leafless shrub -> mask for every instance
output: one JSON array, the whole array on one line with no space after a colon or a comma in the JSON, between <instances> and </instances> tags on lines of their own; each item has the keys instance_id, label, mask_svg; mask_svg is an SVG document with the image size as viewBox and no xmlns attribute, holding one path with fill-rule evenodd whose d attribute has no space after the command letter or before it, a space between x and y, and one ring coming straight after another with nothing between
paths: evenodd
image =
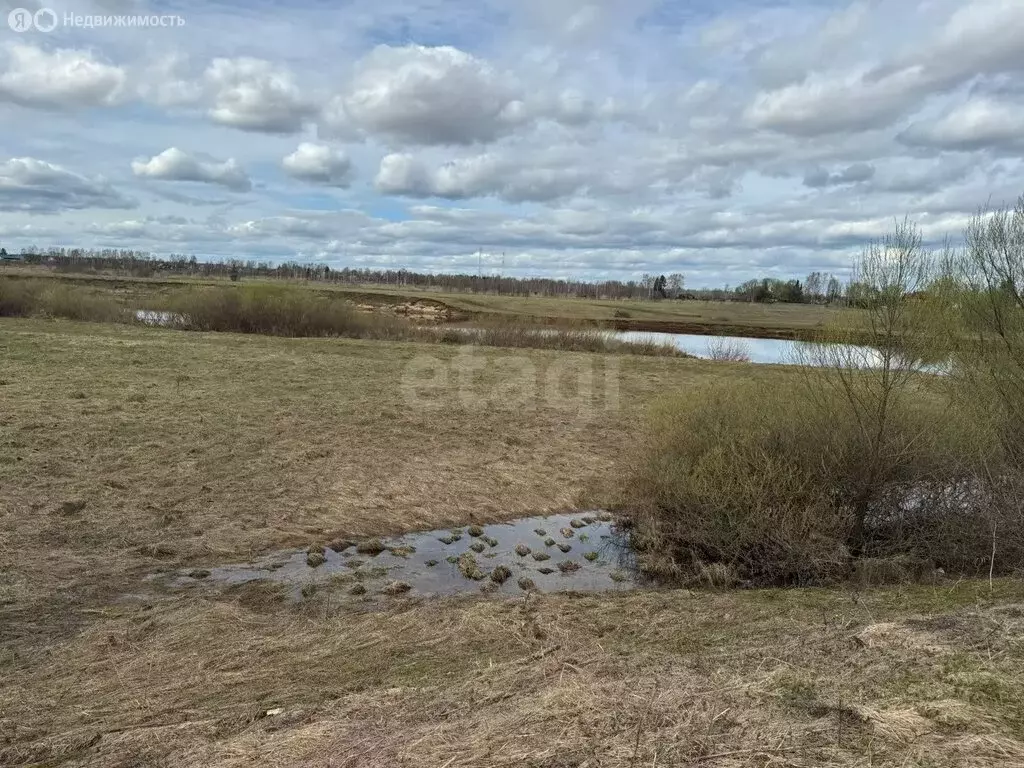
<instances>
[{"instance_id":1,"label":"leafless shrub","mask_svg":"<svg viewBox=\"0 0 1024 768\"><path fill-rule=\"evenodd\" d=\"M930 289L938 278L935 260L923 248L915 226L903 222L894 233L866 251L855 272L873 350L851 345L819 345L808 351L798 388L781 391L741 382L669 399L653 412L628 473L625 496L642 562L654 571L674 576L706 573L707 564L720 563L735 569L740 578L757 583L826 582L846 575L859 558L913 557L952 571L977 575L987 568L1004 574L1024 565L1020 505L999 505L999 496L1009 498L1005 484L1019 473L1007 470L994 420L958 399L944 378L930 375L927 361L947 345L948 296ZM1006 536L997 561L991 553Z\"/></svg>"},{"instance_id":2,"label":"leafless shrub","mask_svg":"<svg viewBox=\"0 0 1024 768\"><path fill-rule=\"evenodd\" d=\"M707 356L709 360L724 362L750 362L750 349L748 344L740 339L729 337L717 337L707 342Z\"/></svg>"}]
</instances>

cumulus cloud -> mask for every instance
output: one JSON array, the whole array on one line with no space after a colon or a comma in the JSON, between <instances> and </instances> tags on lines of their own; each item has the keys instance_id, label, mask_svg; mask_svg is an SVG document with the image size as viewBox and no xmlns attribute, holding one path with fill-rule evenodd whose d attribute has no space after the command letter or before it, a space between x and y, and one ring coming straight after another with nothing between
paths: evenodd
<instances>
[{"instance_id":1,"label":"cumulus cloud","mask_svg":"<svg viewBox=\"0 0 1024 768\"><path fill-rule=\"evenodd\" d=\"M865 163L857 163L835 173L831 173L820 167L814 169L805 175L804 180L805 186L816 188L856 183L870 180L875 175L875 167Z\"/></svg>"},{"instance_id":2,"label":"cumulus cloud","mask_svg":"<svg viewBox=\"0 0 1024 768\"><path fill-rule=\"evenodd\" d=\"M360 62L347 92L330 103L324 115L325 126L336 131L366 131L399 143L418 144L460 145L491 141L509 132L515 124L514 114L521 97L519 86L486 62L452 46L429 47L418 45L399 47L381 45Z\"/></svg>"},{"instance_id":3,"label":"cumulus cloud","mask_svg":"<svg viewBox=\"0 0 1024 768\"><path fill-rule=\"evenodd\" d=\"M935 121L919 121L912 124L898 136L901 141L914 146L965 151L987 149L1007 151L1024 147L1024 106L981 97L974 99L962 105Z\"/></svg>"},{"instance_id":4,"label":"cumulus cloud","mask_svg":"<svg viewBox=\"0 0 1024 768\"><path fill-rule=\"evenodd\" d=\"M11 158L0 164L0 210L11 212L46 213L93 208L121 209L134 207L136 202L124 196L104 180L86 177L55 164L29 157Z\"/></svg>"},{"instance_id":5,"label":"cumulus cloud","mask_svg":"<svg viewBox=\"0 0 1024 768\"><path fill-rule=\"evenodd\" d=\"M57 49L49 52L27 44L14 43L6 45L2 53L6 60L5 70L0 76L0 100L37 108L58 109L110 106L119 102L125 93L126 72L119 67L101 62L89 50Z\"/></svg>"},{"instance_id":6,"label":"cumulus cloud","mask_svg":"<svg viewBox=\"0 0 1024 768\"><path fill-rule=\"evenodd\" d=\"M213 95L213 105L209 111L211 119L218 123L247 131L274 133L293 133L301 129L305 121L315 113L315 107L301 92L290 72L267 61L253 58L215 58L206 71L204 78Z\"/></svg>"},{"instance_id":7,"label":"cumulus cloud","mask_svg":"<svg viewBox=\"0 0 1024 768\"><path fill-rule=\"evenodd\" d=\"M313 183L342 187L348 187L352 173L352 162L345 153L325 145L302 142L294 152L283 158L282 166L286 173L294 178Z\"/></svg>"},{"instance_id":8,"label":"cumulus cloud","mask_svg":"<svg viewBox=\"0 0 1024 768\"><path fill-rule=\"evenodd\" d=\"M132 172L138 177L164 180L197 182L220 185L237 192L249 191L252 185L248 176L234 159L218 162L211 159L202 159L175 147L172 147L149 159L137 159L131 163Z\"/></svg>"}]
</instances>

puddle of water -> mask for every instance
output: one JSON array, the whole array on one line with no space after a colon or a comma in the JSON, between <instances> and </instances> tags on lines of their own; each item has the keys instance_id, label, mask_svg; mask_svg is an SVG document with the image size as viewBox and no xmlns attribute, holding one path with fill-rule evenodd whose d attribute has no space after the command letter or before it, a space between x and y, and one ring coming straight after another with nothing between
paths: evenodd
<instances>
[{"instance_id":1,"label":"puddle of water","mask_svg":"<svg viewBox=\"0 0 1024 768\"><path fill-rule=\"evenodd\" d=\"M360 553L353 546L339 553L327 548L324 562L315 568L308 565L306 550L272 554L249 563L183 571L174 576L175 586L211 583L234 585L260 580L287 585L293 597L300 597L304 588L338 579L352 585L363 584L368 595L380 595L387 584L397 580L411 585L412 595L450 595L481 592L482 586L496 594L523 594L520 579L529 578L539 592L569 591L598 592L635 589L640 585L627 535L611 523L609 515L600 512L525 518L507 523L415 533L379 540L387 548L378 554ZM457 560L469 553L484 577L478 581L465 576ZM508 578L499 585L490 576L500 565L509 570Z\"/></svg>"}]
</instances>

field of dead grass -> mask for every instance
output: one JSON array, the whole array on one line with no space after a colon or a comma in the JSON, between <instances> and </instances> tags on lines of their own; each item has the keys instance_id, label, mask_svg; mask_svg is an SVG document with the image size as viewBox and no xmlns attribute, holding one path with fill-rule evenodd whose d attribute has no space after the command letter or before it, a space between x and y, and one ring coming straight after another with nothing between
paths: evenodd
<instances>
[{"instance_id":1,"label":"field of dead grass","mask_svg":"<svg viewBox=\"0 0 1024 768\"><path fill-rule=\"evenodd\" d=\"M1024 766L1024 585L1013 580L857 591L779 590L717 594L672 590L603 595L533 595L517 600L396 598L382 605L343 599L327 590L296 606L265 585L175 591L144 580L158 569L243 560L251 554L330 539L497 520L570 508L614 466L640 413L655 394L719 376L790 376L789 371L679 359L615 357L618 408L606 408L609 390L600 382L588 399L510 398L505 360L539 375L573 360L603 383L609 356L533 351L471 350L401 343L258 337L52 321L2 320L0 335L0 765L137 766L667 766ZM400 384L409 367L426 353L448 365L468 353L479 363L412 405Z\"/></svg>"},{"instance_id":2,"label":"field of dead grass","mask_svg":"<svg viewBox=\"0 0 1024 768\"><path fill-rule=\"evenodd\" d=\"M625 330L655 331L812 340L823 334L835 333L838 326L856 328L863 320L862 313L855 309L807 304L762 303L685 300L616 300L529 296L509 296L439 291L392 285L351 285L294 281L287 284L305 286L309 289L348 297L358 303L399 306L414 302L446 308L452 318L495 322L520 321L586 325L593 324ZM56 273L42 267L4 267L4 275L44 278L88 286L96 292L107 293L112 290L126 300L143 300L152 309L167 308L166 299L186 287L226 285L225 280L175 277L150 278ZM281 281L266 279L246 279L242 285L282 285Z\"/></svg>"}]
</instances>

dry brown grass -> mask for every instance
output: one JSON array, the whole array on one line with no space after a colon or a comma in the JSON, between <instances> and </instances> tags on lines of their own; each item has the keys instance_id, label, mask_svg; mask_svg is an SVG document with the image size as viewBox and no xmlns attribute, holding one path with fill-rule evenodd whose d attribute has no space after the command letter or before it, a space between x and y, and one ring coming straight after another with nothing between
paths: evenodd
<instances>
[{"instance_id":1,"label":"dry brown grass","mask_svg":"<svg viewBox=\"0 0 1024 768\"><path fill-rule=\"evenodd\" d=\"M1013 766L1024 761L1021 638L1024 590L1018 582L977 584L857 594L805 591L709 594L674 591L586 597L532 595L523 599L398 600L386 611L363 612L347 604L305 615L252 597L215 601L181 597L107 608L103 617L68 642L41 643L16 664L0 697L8 743L0 746L3 764L214 766L421 766L432 767L702 765L723 766Z\"/></svg>"},{"instance_id":2,"label":"dry brown grass","mask_svg":"<svg viewBox=\"0 0 1024 768\"><path fill-rule=\"evenodd\" d=\"M436 406L410 410L397 384L408 361L422 354L458 356L464 350L398 343L267 338L47 321L3 320L0 339L0 714L0 764L91 766L484 766L975 766L1024 764L1021 641L1024 587L1013 580L861 592L800 590L713 594L666 591L597 596L548 595L514 600L393 598L382 607L325 587L296 607L267 586L171 592L143 579L157 569L232 561L271 549L427 527L490 521L573 506L595 476L609 477L637 415L655 393L720 376L789 376L788 371L660 358L621 358L620 409L583 412L547 403L466 408L449 390L437 393ZM518 351L541 370L568 359L604 364L605 356ZM493 387L501 370L485 366L476 384ZM511 353L477 350L487 360Z\"/></svg>"},{"instance_id":3,"label":"dry brown grass","mask_svg":"<svg viewBox=\"0 0 1024 768\"><path fill-rule=\"evenodd\" d=\"M120 574L168 566L243 558L268 549L522 516L573 507L592 477L606 475L624 443L624 430L656 390L725 373L722 367L684 360L471 348L374 341L289 339L48 321L7 319L0 337L4 405L0 454L0 558L17 576L1 586L2 596L14 596L16 609L32 616L34 595L45 601L62 593L73 606L82 592L118 582ZM456 382L415 408L408 405L400 383L408 362L423 358L482 362L468 393L492 393L512 361L533 365L540 381L552 365L575 361L595 368L594 412L533 397L523 404L498 395L482 405L461 400ZM605 365L619 365L619 410L605 411L601 401ZM62 503L85 501L78 514L60 514Z\"/></svg>"},{"instance_id":4,"label":"dry brown grass","mask_svg":"<svg viewBox=\"0 0 1024 768\"><path fill-rule=\"evenodd\" d=\"M805 304L766 304L750 302L609 300L532 296L528 297L448 292L391 286L351 286L295 281L288 283L348 296L359 302L406 305L410 302L430 302L448 309L454 316L499 319L517 318L529 321L586 322L620 326L624 329L688 333L705 333L773 338L813 339L837 325L858 327L863 318L860 310ZM147 297L152 308L161 308L159 299L186 286L226 284L224 280L168 277L153 279L96 275L58 274L39 267L20 266L5 269L5 274L36 277L94 286L99 290L112 285L119 291L140 298ZM247 280L244 284L281 284L280 280Z\"/></svg>"}]
</instances>

